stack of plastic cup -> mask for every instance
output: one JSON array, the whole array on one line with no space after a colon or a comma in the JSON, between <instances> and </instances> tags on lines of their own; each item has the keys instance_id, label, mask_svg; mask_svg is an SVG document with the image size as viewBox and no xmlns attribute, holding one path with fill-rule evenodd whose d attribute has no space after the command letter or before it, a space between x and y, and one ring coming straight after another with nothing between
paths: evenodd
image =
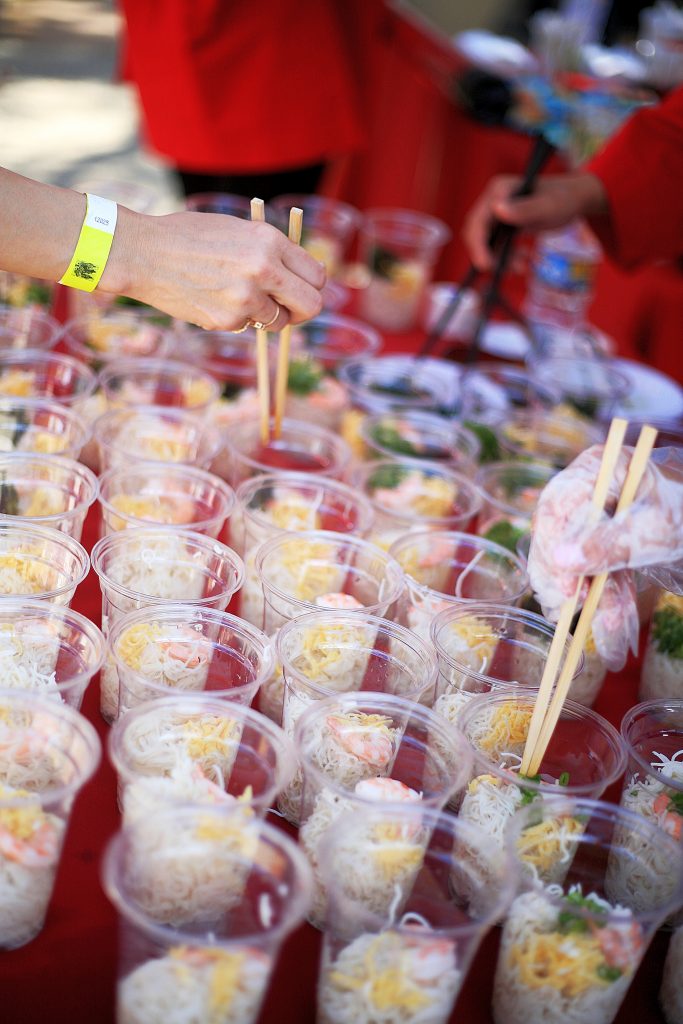
<instances>
[{"instance_id":1,"label":"stack of plastic cup","mask_svg":"<svg viewBox=\"0 0 683 1024\"><path fill-rule=\"evenodd\" d=\"M327 891L329 908L318 989L318 1024L357 1024L382 1020L410 1023L446 1024L479 946L487 931L502 918L514 895L517 879L516 865L509 849L502 855L489 849L478 829L433 809L394 806L343 815L327 834L320 848L320 870ZM397 877L391 900L376 900L367 882L377 875ZM464 859L459 852L464 848L477 849L477 857Z\"/></svg>"},{"instance_id":2,"label":"stack of plastic cup","mask_svg":"<svg viewBox=\"0 0 683 1024\"><path fill-rule=\"evenodd\" d=\"M129 465L108 470L100 476L99 501L102 511L102 529L105 536L113 532L158 524L169 530L191 530L214 538L219 536L234 507L235 497L232 488L215 475L204 470L176 463L162 463L134 462Z\"/></svg>"},{"instance_id":3,"label":"stack of plastic cup","mask_svg":"<svg viewBox=\"0 0 683 1024\"><path fill-rule=\"evenodd\" d=\"M472 758L468 746L460 734L427 709L400 698L378 693L348 693L313 703L297 721L294 740L302 768L301 786L292 786L287 792L289 816L300 823L300 842L314 871L315 883L312 920L319 928L323 924L325 912L325 894L318 868L320 844L338 817L346 811L367 809L371 805L408 805L439 809L461 792L471 776Z\"/></svg>"},{"instance_id":4,"label":"stack of plastic cup","mask_svg":"<svg viewBox=\"0 0 683 1024\"><path fill-rule=\"evenodd\" d=\"M611 804L576 798L550 797L518 811L508 830L522 868L522 890L512 903L503 930L494 984L493 1013L496 1024L527 1024L531 1020L562 1024L570 1019L578 1024L612 1024L657 927L683 902L683 848L646 820ZM540 858L564 857L563 868L554 887L538 883L536 864ZM654 865L660 854L668 858L675 884L663 884ZM571 821L577 825L571 844L566 841ZM536 845L529 839L531 833L544 839Z\"/></svg>"},{"instance_id":5,"label":"stack of plastic cup","mask_svg":"<svg viewBox=\"0 0 683 1024\"><path fill-rule=\"evenodd\" d=\"M105 640L100 630L87 617L65 608L39 600L0 601L0 657L2 661L3 686L35 692L40 695L62 701L79 710L88 683L103 665L105 654Z\"/></svg>"},{"instance_id":6,"label":"stack of plastic cup","mask_svg":"<svg viewBox=\"0 0 683 1024\"><path fill-rule=\"evenodd\" d=\"M79 542L87 511L97 498L98 482L94 474L79 462L59 456L18 453L0 454L0 517L11 517L31 525L48 527L61 531Z\"/></svg>"},{"instance_id":7,"label":"stack of plastic cup","mask_svg":"<svg viewBox=\"0 0 683 1024\"><path fill-rule=\"evenodd\" d=\"M50 528L43 528L9 519L0 522L0 599L30 597L61 605L69 605L77 587L87 576L90 566L88 555L82 545L69 536Z\"/></svg>"},{"instance_id":8,"label":"stack of plastic cup","mask_svg":"<svg viewBox=\"0 0 683 1024\"><path fill-rule=\"evenodd\" d=\"M260 686L273 670L272 647L267 637L259 630L233 615L190 604L175 604L138 609L123 616L110 626L108 633L109 650L115 673L103 672L102 685L103 706L115 709L118 716L144 702L168 696L181 691L206 691L216 697L247 706L251 704Z\"/></svg>"},{"instance_id":9,"label":"stack of plastic cup","mask_svg":"<svg viewBox=\"0 0 683 1024\"><path fill-rule=\"evenodd\" d=\"M93 425L94 440L98 447L99 465L102 471L140 460L191 465L199 468L208 469L220 450L221 444L217 429L205 421L201 415L179 408L142 407L111 410L96 419Z\"/></svg>"},{"instance_id":10,"label":"stack of plastic cup","mask_svg":"<svg viewBox=\"0 0 683 1024\"><path fill-rule=\"evenodd\" d=\"M0 690L0 829L3 839L0 849L0 948L9 949L24 945L40 933L46 916L72 806L80 789L94 774L101 756L100 744L93 726L74 709L54 700L14 690Z\"/></svg>"},{"instance_id":11,"label":"stack of plastic cup","mask_svg":"<svg viewBox=\"0 0 683 1024\"><path fill-rule=\"evenodd\" d=\"M309 908L311 887L310 869L293 840L257 819L245 819L238 811L210 808L170 808L120 832L109 845L103 867L104 889L118 910L121 918L117 1019L133 1024L165 1024L172 1016L199 1021L218 1020L254 1024L283 940L302 922Z\"/></svg>"},{"instance_id":12,"label":"stack of plastic cup","mask_svg":"<svg viewBox=\"0 0 683 1024\"><path fill-rule=\"evenodd\" d=\"M448 531L414 531L390 546L389 552L399 563L407 576L400 621L423 638L429 638L431 622L438 613L450 607L485 602L515 605L521 600L528 586L528 579L522 560L501 546L470 534Z\"/></svg>"},{"instance_id":13,"label":"stack of plastic cup","mask_svg":"<svg viewBox=\"0 0 683 1024\"><path fill-rule=\"evenodd\" d=\"M279 793L291 781L296 765L296 751L281 729L250 708L206 694L179 693L151 701L132 709L114 724L109 739L109 754L118 776L119 805L124 815L124 824L132 824L161 805L186 803L241 807L260 817L264 817Z\"/></svg>"},{"instance_id":14,"label":"stack of plastic cup","mask_svg":"<svg viewBox=\"0 0 683 1024\"><path fill-rule=\"evenodd\" d=\"M76 411L57 402L41 398L13 398L6 396L0 398L0 446L4 452L19 451L52 455L57 454L77 460L89 438L90 430L86 423Z\"/></svg>"}]
</instances>

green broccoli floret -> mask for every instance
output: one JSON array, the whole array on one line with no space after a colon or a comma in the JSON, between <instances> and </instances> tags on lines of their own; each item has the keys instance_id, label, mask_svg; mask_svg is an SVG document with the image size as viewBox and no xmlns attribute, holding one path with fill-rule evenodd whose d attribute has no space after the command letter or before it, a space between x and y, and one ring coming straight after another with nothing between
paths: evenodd
<instances>
[{"instance_id":1,"label":"green broccoli floret","mask_svg":"<svg viewBox=\"0 0 683 1024\"><path fill-rule=\"evenodd\" d=\"M659 652L675 659L683 659L683 617L674 608L664 607L654 613L652 629L652 635Z\"/></svg>"}]
</instances>

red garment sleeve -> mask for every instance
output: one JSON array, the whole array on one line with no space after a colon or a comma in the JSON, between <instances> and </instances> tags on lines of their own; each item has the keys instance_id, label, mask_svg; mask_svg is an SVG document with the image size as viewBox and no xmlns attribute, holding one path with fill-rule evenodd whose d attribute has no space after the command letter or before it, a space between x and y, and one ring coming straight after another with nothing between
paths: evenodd
<instances>
[{"instance_id":1,"label":"red garment sleeve","mask_svg":"<svg viewBox=\"0 0 683 1024\"><path fill-rule=\"evenodd\" d=\"M683 255L683 88L678 88L656 107L647 108L634 114L622 129L583 169L599 177L605 188L609 205L609 216L591 220L591 224L608 254L619 264L628 268L650 261L673 260Z\"/></svg>"}]
</instances>

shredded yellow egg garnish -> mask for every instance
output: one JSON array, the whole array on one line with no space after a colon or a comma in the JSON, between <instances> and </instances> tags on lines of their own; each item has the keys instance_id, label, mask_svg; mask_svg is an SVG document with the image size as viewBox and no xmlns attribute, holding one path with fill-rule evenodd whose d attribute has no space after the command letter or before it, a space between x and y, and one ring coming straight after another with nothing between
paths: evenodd
<instances>
[{"instance_id":1,"label":"shredded yellow egg garnish","mask_svg":"<svg viewBox=\"0 0 683 1024\"><path fill-rule=\"evenodd\" d=\"M490 774L483 774L472 779L468 785L467 793L471 794L475 794L482 783L486 782L497 787L499 785L501 780Z\"/></svg>"},{"instance_id":2,"label":"shredded yellow egg garnish","mask_svg":"<svg viewBox=\"0 0 683 1024\"><path fill-rule=\"evenodd\" d=\"M29 397L33 394L35 381L35 371L16 369L7 371L0 376L0 393L7 395L22 397Z\"/></svg>"},{"instance_id":3,"label":"shredded yellow egg garnish","mask_svg":"<svg viewBox=\"0 0 683 1024\"><path fill-rule=\"evenodd\" d=\"M65 511L64 504L58 489L54 488L38 488L32 492L29 502L22 514L29 517L36 517L52 515Z\"/></svg>"},{"instance_id":4,"label":"shredded yellow egg garnish","mask_svg":"<svg viewBox=\"0 0 683 1024\"><path fill-rule=\"evenodd\" d=\"M349 410L343 413L340 433L342 438L349 446L354 456L360 459L364 459L366 448L360 432L362 424L366 418L365 414L357 410Z\"/></svg>"},{"instance_id":5,"label":"shredded yellow egg garnish","mask_svg":"<svg viewBox=\"0 0 683 1024\"><path fill-rule=\"evenodd\" d=\"M157 640L161 635L161 626L155 622L136 624L125 630L119 639L116 650L120 658L133 669L139 669L141 662L142 654L149 643Z\"/></svg>"},{"instance_id":6,"label":"shredded yellow egg garnish","mask_svg":"<svg viewBox=\"0 0 683 1024\"><path fill-rule=\"evenodd\" d=\"M245 830L245 820L244 813L236 816L231 820L222 821L211 818L204 818L197 826L194 833L197 840L220 843L236 849L242 855L251 857L255 853L259 840L252 830Z\"/></svg>"},{"instance_id":7,"label":"shredded yellow egg garnish","mask_svg":"<svg viewBox=\"0 0 683 1024\"><path fill-rule=\"evenodd\" d=\"M534 866L541 873L550 871L560 859L563 853L563 844L573 836L582 834L584 830L582 823L573 817L566 816L560 819L543 821L524 830L517 840L517 848L520 859Z\"/></svg>"},{"instance_id":8,"label":"shredded yellow egg garnish","mask_svg":"<svg viewBox=\"0 0 683 1024\"><path fill-rule=\"evenodd\" d=\"M121 329L118 325L105 322L101 320L97 321L93 319L88 326L88 342L92 347L101 352L108 352L111 346L111 338L122 338L122 334Z\"/></svg>"},{"instance_id":9,"label":"shredded yellow egg garnish","mask_svg":"<svg viewBox=\"0 0 683 1024\"><path fill-rule=\"evenodd\" d=\"M66 441L62 436L42 431L37 431L30 436L30 450L40 453L47 454L56 454L64 451L66 447Z\"/></svg>"},{"instance_id":10,"label":"shredded yellow egg garnish","mask_svg":"<svg viewBox=\"0 0 683 1024\"><path fill-rule=\"evenodd\" d=\"M161 494L149 495L140 495L118 494L111 499L111 505L119 512L140 519L148 520L163 524L176 524L180 522L178 501ZM115 520L112 524L112 528L119 529L125 526L123 521Z\"/></svg>"},{"instance_id":11,"label":"shredded yellow egg garnish","mask_svg":"<svg viewBox=\"0 0 683 1024\"><path fill-rule=\"evenodd\" d=\"M16 585L16 592L21 593L22 584L28 584L32 592L53 588L53 579L51 567L36 558L24 557L13 554L0 555L0 593L7 594L13 593Z\"/></svg>"},{"instance_id":12,"label":"shredded yellow egg garnish","mask_svg":"<svg viewBox=\"0 0 683 1024\"><path fill-rule=\"evenodd\" d=\"M188 965L211 968L209 998L209 1008L210 1017L207 1024L217 1024L231 1008L235 994L238 989L245 958L244 954L230 952L216 948L208 947L196 950L183 946L172 948L169 953L170 957L176 961L179 980L189 982L190 976Z\"/></svg>"},{"instance_id":13,"label":"shredded yellow egg garnish","mask_svg":"<svg viewBox=\"0 0 683 1024\"><path fill-rule=\"evenodd\" d=\"M19 840L29 840L46 817L38 801L27 807L0 807L0 826ZM35 795L26 790L0 786L0 799L21 799L34 796Z\"/></svg>"},{"instance_id":14,"label":"shredded yellow egg garnish","mask_svg":"<svg viewBox=\"0 0 683 1024\"><path fill-rule=\"evenodd\" d=\"M267 505L267 515L278 529L298 531L320 528L321 518L317 511L313 510L310 505L296 494L282 498L276 498Z\"/></svg>"},{"instance_id":15,"label":"shredded yellow egg garnish","mask_svg":"<svg viewBox=\"0 0 683 1024\"><path fill-rule=\"evenodd\" d=\"M337 663L342 658L342 652L337 644L345 640L351 644L354 638L352 634L341 626L326 627L312 628L305 633L302 650L297 659L297 668L310 679L314 680L321 674Z\"/></svg>"},{"instance_id":16,"label":"shredded yellow egg garnish","mask_svg":"<svg viewBox=\"0 0 683 1024\"><path fill-rule=\"evenodd\" d=\"M423 476L420 491L410 498L408 503L411 510L420 516L431 517L443 517L452 513L454 504L457 494L457 489L451 482L437 476Z\"/></svg>"},{"instance_id":17,"label":"shredded yellow egg garnish","mask_svg":"<svg viewBox=\"0 0 683 1024\"><path fill-rule=\"evenodd\" d=\"M554 932L547 934L532 934L511 948L509 955L511 966L516 967L524 985L532 989L549 986L561 992L564 997L570 999L576 997L599 982L598 968L604 964L605 958L597 939L589 934L575 934L567 935Z\"/></svg>"},{"instance_id":18,"label":"shredded yellow egg garnish","mask_svg":"<svg viewBox=\"0 0 683 1024\"><path fill-rule=\"evenodd\" d=\"M331 563L324 564L323 560L331 558L333 550L329 544L318 542L312 542L293 538L289 543L283 546L281 558L282 567L296 580L294 594L299 600L313 601L316 596L329 592L339 573L339 568Z\"/></svg>"},{"instance_id":19,"label":"shredded yellow egg garnish","mask_svg":"<svg viewBox=\"0 0 683 1024\"><path fill-rule=\"evenodd\" d=\"M183 393L187 407L193 407L203 405L210 401L212 396L212 389L208 381L200 379L196 379L183 384Z\"/></svg>"},{"instance_id":20,"label":"shredded yellow egg garnish","mask_svg":"<svg viewBox=\"0 0 683 1024\"><path fill-rule=\"evenodd\" d=\"M423 856L422 848L414 844L403 843L385 844L373 852L373 858L376 864L387 878L391 878L397 873L401 874L407 869L419 866Z\"/></svg>"},{"instance_id":21,"label":"shredded yellow egg garnish","mask_svg":"<svg viewBox=\"0 0 683 1024\"><path fill-rule=\"evenodd\" d=\"M188 754L194 760L202 760L216 754L224 755L232 740L238 736L240 728L236 721L214 716L200 720L189 721L185 724L184 731L185 743Z\"/></svg>"},{"instance_id":22,"label":"shredded yellow egg garnish","mask_svg":"<svg viewBox=\"0 0 683 1024\"><path fill-rule=\"evenodd\" d=\"M138 441L141 450L145 455L160 461L181 462L190 456L190 446L186 441L161 434L155 435L150 435L141 436Z\"/></svg>"},{"instance_id":23,"label":"shredded yellow egg garnish","mask_svg":"<svg viewBox=\"0 0 683 1024\"><path fill-rule=\"evenodd\" d=\"M468 648L475 651L480 655L483 664L490 665L499 639L489 624L485 620L473 615L464 617L452 623L451 630L459 639L463 640Z\"/></svg>"},{"instance_id":24,"label":"shredded yellow egg garnish","mask_svg":"<svg viewBox=\"0 0 683 1024\"><path fill-rule=\"evenodd\" d=\"M347 729L353 731L371 730L390 735L390 728L392 724L392 719L383 715L353 711L345 714L334 715L328 716L327 722L329 726L333 721L340 731Z\"/></svg>"},{"instance_id":25,"label":"shredded yellow egg garnish","mask_svg":"<svg viewBox=\"0 0 683 1024\"><path fill-rule=\"evenodd\" d=\"M508 749L512 745L524 744L527 737L532 714L532 708L521 708L511 701L502 704L494 710L492 715L489 734L480 741L481 749L485 751L499 751Z\"/></svg>"},{"instance_id":26,"label":"shredded yellow egg garnish","mask_svg":"<svg viewBox=\"0 0 683 1024\"><path fill-rule=\"evenodd\" d=\"M419 1010L429 1004L429 998L410 978L409 965L403 963L402 951L396 938L387 933L376 938L369 946L363 960L362 973L347 974L337 970L330 973L330 980L337 988L350 991L369 988L370 1000L378 1011L396 1011L413 1012ZM385 946L387 952L395 956L395 964L389 967L379 967L376 963L376 958L385 952Z\"/></svg>"}]
</instances>

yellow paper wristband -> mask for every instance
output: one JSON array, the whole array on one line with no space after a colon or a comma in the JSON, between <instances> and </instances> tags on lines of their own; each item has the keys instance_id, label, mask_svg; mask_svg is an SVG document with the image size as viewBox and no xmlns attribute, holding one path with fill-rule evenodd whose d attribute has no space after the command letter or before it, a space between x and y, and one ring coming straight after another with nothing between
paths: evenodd
<instances>
[{"instance_id":1,"label":"yellow paper wristband","mask_svg":"<svg viewBox=\"0 0 683 1024\"><path fill-rule=\"evenodd\" d=\"M96 288L104 271L111 250L117 217L117 205L114 201L86 193L86 213L76 247L69 266L58 283L89 292Z\"/></svg>"}]
</instances>

